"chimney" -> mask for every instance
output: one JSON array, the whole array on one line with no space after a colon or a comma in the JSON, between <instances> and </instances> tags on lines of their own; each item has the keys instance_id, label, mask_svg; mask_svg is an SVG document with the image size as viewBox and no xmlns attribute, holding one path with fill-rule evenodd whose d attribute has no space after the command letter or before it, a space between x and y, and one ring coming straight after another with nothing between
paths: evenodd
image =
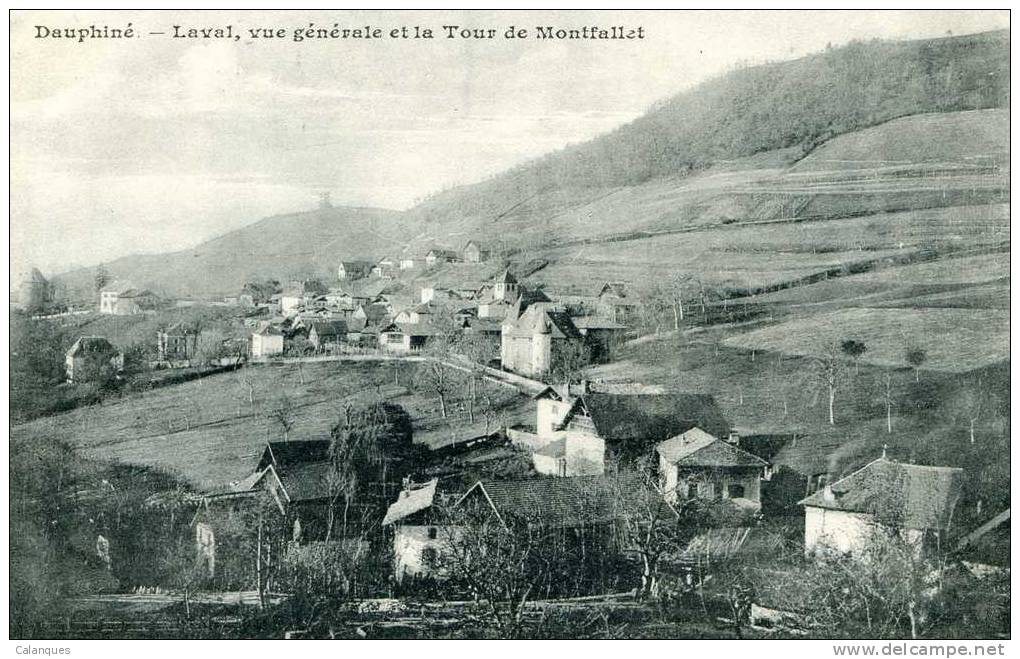
<instances>
[{"instance_id":1,"label":"chimney","mask_svg":"<svg viewBox=\"0 0 1020 659\"><path fill-rule=\"evenodd\" d=\"M832 490L831 485L827 483L823 489L823 499L828 502L835 502L835 496Z\"/></svg>"},{"instance_id":2,"label":"chimney","mask_svg":"<svg viewBox=\"0 0 1020 659\"><path fill-rule=\"evenodd\" d=\"M740 442L740 437L739 432L735 429L731 429L727 438L727 442L735 446L739 446Z\"/></svg>"}]
</instances>

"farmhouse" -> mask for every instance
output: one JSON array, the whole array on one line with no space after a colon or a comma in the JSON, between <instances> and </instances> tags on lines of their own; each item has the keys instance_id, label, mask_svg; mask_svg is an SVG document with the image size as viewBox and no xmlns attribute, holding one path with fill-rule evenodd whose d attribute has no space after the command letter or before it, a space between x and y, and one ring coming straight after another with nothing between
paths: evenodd
<instances>
[{"instance_id":1,"label":"farmhouse","mask_svg":"<svg viewBox=\"0 0 1020 659\"><path fill-rule=\"evenodd\" d=\"M547 416L545 423L554 422L553 427L587 432L604 440L608 448L626 460L650 454L659 443L695 428L700 428L715 436L729 436L730 426L711 395L665 393L657 394L623 394L596 392L586 392L569 402L569 407L558 422L553 421L563 409L559 406L554 413Z\"/></svg>"},{"instance_id":2,"label":"farmhouse","mask_svg":"<svg viewBox=\"0 0 1020 659\"><path fill-rule=\"evenodd\" d=\"M134 315L155 309L157 305L157 298L152 292L144 289L138 289L125 282L115 282L100 291L100 313L114 315Z\"/></svg>"},{"instance_id":3,"label":"farmhouse","mask_svg":"<svg viewBox=\"0 0 1020 659\"><path fill-rule=\"evenodd\" d=\"M282 354L284 350L284 338L281 331L267 324L252 334L251 339L251 353L254 358L260 358Z\"/></svg>"},{"instance_id":4,"label":"farmhouse","mask_svg":"<svg viewBox=\"0 0 1020 659\"><path fill-rule=\"evenodd\" d=\"M488 261L491 251L483 246L475 240L469 240L464 247L462 251L462 257L465 262L472 263L478 263Z\"/></svg>"},{"instance_id":5,"label":"farmhouse","mask_svg":"<svg viewBox=\"0 0 1020 659\"><path fill-rule=\"evenodd\" d=\"M398 313L394 318L394 322L404 324L415 324L428 322L434 315L434 310L428 302L415 305Z\"/></svg>"},{"instance_id":6,"label":"farmhouse","mask_svg":"<svg viewBox=\"0 0 1020 659\"><path fill-rule=\"evenodd\" d=\"M420 577L434 574L437 559L444 543L448 540L449 529L444 528L433 506L436 501L438 480L434 479L422 484L416 484L405 478L404 486L395 502L389 506L382 523L384 527L391 526L393 530L393 547L394 575L397 581L410 577Z\"/></svg>"},{"instance_id":7,"label":"farmhouse","mask_svg":"<svg viewBox=\"0 0 1020 659\"><path fill-rule=\"evenodd\" d=\"M877 536L895 534L921 551L930 543L937 542L950 530L953 513L962 491L963 470L959 468L925 466L901 463L889 460L883 453L882 457L802 500L805 513L805 554L809 555L830 552L858 555L865 553Z\"/></svg>"},{"instance_id":8,"label":"farmhouse","mask_svg":"<svg viewBox=\"0 0 1020 659\"><path fill-rule=\"evenodd\" d=\"M461 261L460 256L456 251L447 249L432 249L426 254L425 261L427 266L431 267L438 263L453 263Z\"/></svg>"},{"instance_id":9,"label":"farmhouse","mask_svg":"<svg viewBox=\"0 0 1020 659\"><path fill-rule=\"evenodd\" d=\"M542 376L551 370L562 352L572 349L572 345L582 344L584 339L564 309L550 303L538 303L528 306L526 311L518 315L523 300L519 299L503 323L501 334L501 361L503 368L526 376Z\"/></svg>"},{"instance_id":10,"label":"farmhouse","mask_svg":"<svg viewBox=\"0 0 1020 659\"><path fill-rule=\"evenodd\" d=\"M280 296L280 311L285 315L289 315L297 313L299 307L328 292L325 286L317 280L311 279L306 280L291 282Z\"/></svg>"},{"instance_id":11,"label":"farmhouse","mask_svg":"<svg viewBox=\"0 0 1020 659\"><path fill-rule=\"evenodd\" d=\"M105 338L96 336L83 336L76 340L65 355L65 368L67 380L71 382L83 382L103 378L113 374L123 368L124 362L124 355Z\"/></svg>"},{"instance_id":12,"label":"farmhouse","mask_svg":"<svg viewBox=\"0 0 1020 659\"><path fill-rule=\"evenodd\" d=\"M343 280L351 280L360 279L369 276L373 266L373 262L363 260L340 261L338 268L338 279Z\"/></svg>"},{"instance_id":13,"label":"farmhouse","mask_svg":"<svg viewBox=\"0 0 1020 659\"><path fill-rule=\"evenodd\" d=\"M327 350L337 348L340 346L347 334L347 326L345 322L341 320L329 320L311 322L308 336L308 340L316 350Z\"/></svg>"},{"instance_id":14,"label":"farmhouse","mask_svg":"<svg viewBox=\"0 0 1020 659\"><path fill-rule=\"evenodd\" d=\"M170 364L186 362L196 357L198 333L191 327L183 323L175 323L157 332L157 361Z\"/></svg>"},{"instance_id":15,"label":"farmhouse","mask_svg":"<svg viewBox=\"0 0 1020 659\"><path fill-rule=\"evenodd\" d=\"M387 256L382 258L376 262L371 271L374 276L382 278L388 278L393 276L396 272L397 264L392 258Z\"/></svg>"},{"instance_id":16,"label":"farmhouse","mask_svg":"<svg viewBox=\"0 0 1020 659\"><path fill-rule=\"evenodd\" d=\"M708 499L728 499L742 508L758 510L761 506L760 482L768 476L768 463L738 446L739 439L732 433L728 441L722 440L698 428L694 427L676 436L659 443L656 447L659 460L660 479L669 499L675 500L693 497Z\"/></svg>"},{"instance_id":17,"label":"farmhouse","mask_svg":"<svg viewBox=\"0 0 1020 659\"><path fill-rule=\"evenodd\" d=\"M625 284L621 282L607 282L602 286L597 295L595 303L598 315L613 322L628 325L634 321L638 305L637 301L628 296Z\"/></svg>"},{"instance_id":18,"label":"farmhouse","mask_svg":"<svg viewBox=\"0 0 1020 659\"><path fill-rule=\"evenodd\" d=\"M379 347L385 351L403 353L417 352L423 349L431 337L439 333L437 329L427 324L419 323L399 324L394 322L387 325L379 330Z\"/></svg>"}]
</instances>

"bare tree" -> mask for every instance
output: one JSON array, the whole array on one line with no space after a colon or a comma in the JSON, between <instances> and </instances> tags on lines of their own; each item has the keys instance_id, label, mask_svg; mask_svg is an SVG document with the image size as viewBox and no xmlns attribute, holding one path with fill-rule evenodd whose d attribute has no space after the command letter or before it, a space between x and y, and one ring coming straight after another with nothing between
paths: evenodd
<instances>
[{"instance_id":1,"label":"bare tree","mask_svg":"<svg viewBox=\"0 0 1020 659\"><path fill-rule=\"evenodd\" d=\"M295 412L295 406L289 396L285 393L281 393L277 398L274 405L269 412L269 417L279 425L283 433L284 441L289 441L289 433L294 426L296 421Z\"/></svg>"},{"instance_id":2,"label":"bare tree","mask_svg":"<svg viewBox=\"0 0 1020 659\"><path fill-rule=\"evenodd\" d=\"M442 510L444 536L436 559L437 569L447 577L452 585L466 588L481 608L482 616L492 624L502 638L511 639L521 637L528 602L548 581L554 561L553 531L529 519L526 511L498 516L484 504L466 501L457 506L450 506Z\"/></svg>"},{"instance_id":3,"label":"bare tree","mask_svg":"<svg viewBox=\"0 0 1020 659\"><path fill-rule=\"evenodd\" d=\"M891 381L891 374L886 372L885 381L885 386L883 396L883 400L886 409L887 423L887 433L891 434L893 429L892 422L893 395Z\"/></svg>"},{"instance_id":4,"label":"bare tree","mask_svg":"<svg viewBox=\"0 0 1020 659\"><path fill-rule=\"evenodd\" d=\"M843 386L846 376L846 367L841 355L840 346L833 340L826 346L822 355L812 358L812 371L816 380L826 391L828 399L828 418L830 425L835 425L834 411L837 392Z\"/></svg>"}]
</instances>

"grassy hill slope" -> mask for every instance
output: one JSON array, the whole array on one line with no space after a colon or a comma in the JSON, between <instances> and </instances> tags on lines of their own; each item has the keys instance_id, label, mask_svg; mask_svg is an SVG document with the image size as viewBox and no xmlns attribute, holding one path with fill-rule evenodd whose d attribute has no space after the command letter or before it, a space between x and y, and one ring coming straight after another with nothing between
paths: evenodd
<instances>
[{"instance_id":1,"label":"grassy hill slope","mask_svg":"<svg viewBox=\"0 0 1020 659\"><path fill-rule=\"evenodd\" d=\"M167 296L208 296L239 292L244 282L254 277L274 277L280 280L313 276L336 278L336 266L340 259L378 256L404 244L405 225L399 212L380 209L338 207L270 217L201 244L195 248L166 254L128 256L105 265L112 279L128 279L137 286L149 287ZM92 298L94 269L83 269L62 275L59 279L73 293Z\"/></svg>"}]
</instances>

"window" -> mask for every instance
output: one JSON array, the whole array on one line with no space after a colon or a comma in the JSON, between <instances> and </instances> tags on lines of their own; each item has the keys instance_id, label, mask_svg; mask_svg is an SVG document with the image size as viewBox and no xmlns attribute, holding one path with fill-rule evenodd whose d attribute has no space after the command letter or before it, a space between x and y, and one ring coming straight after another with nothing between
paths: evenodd
<instances>
[{"instance_id":1,"label":"window","mask_svg":"<svg viewBox=\"0 0 1020 659\"><path fill-rule=\"evenodd\" d=\"M745 498L745 487L740 484L728 484L728 494L729 498Z\"/></svg>"},{"instance_id":2,"label":"window","mask_svg":"<svg viewBox=\"0 0 1020 659\"><path fill-rule=\"evenodd\" d=\"M430 527L428 530L428 539L433 540L437 538L437 529L434 527Z\"/></svg>"}]
</instances>

